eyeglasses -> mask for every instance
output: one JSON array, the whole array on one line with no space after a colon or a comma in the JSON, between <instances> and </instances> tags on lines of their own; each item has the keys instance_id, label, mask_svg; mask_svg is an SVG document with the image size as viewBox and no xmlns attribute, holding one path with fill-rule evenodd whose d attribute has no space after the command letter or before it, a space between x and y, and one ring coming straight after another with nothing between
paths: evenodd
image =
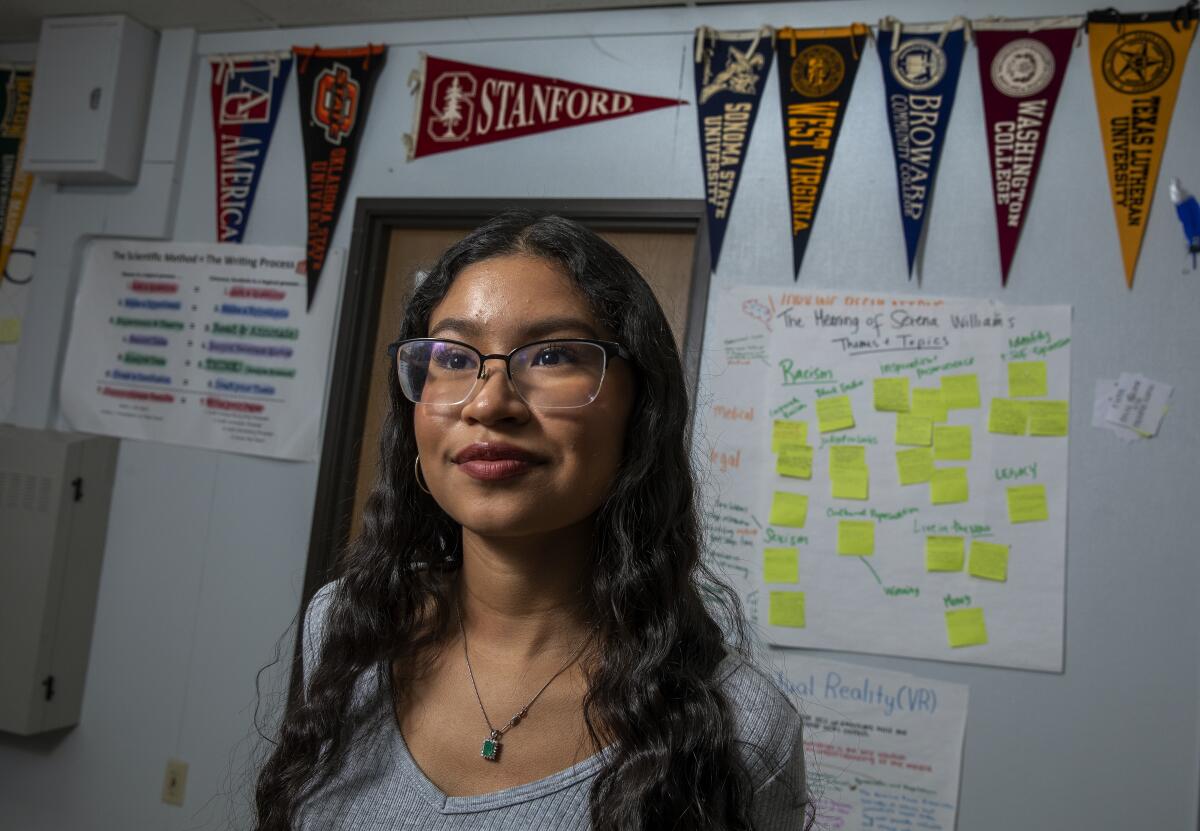
<instances>
[{"instance_id":1,"label":"eyeglasses","mask_svg":"<svg viewBox=\"0 0 1200 831\"><path fill-rule=\"evenodd\" d=\"M399 384L406 398L415 404L456 406L470 398L480 380L489 377L485 361L495 359L504 360L508 377L518 395L531 407L538 409L577 408L591 403L599 394L609 361L613 356L631 360L631 356L619 343L589 339L561 339L537 341L521 346L507 354L484 354L468 344L448 339L418 338L395 342L388 346L388 355L395 359Z\"/></svg>"}]
</instances>

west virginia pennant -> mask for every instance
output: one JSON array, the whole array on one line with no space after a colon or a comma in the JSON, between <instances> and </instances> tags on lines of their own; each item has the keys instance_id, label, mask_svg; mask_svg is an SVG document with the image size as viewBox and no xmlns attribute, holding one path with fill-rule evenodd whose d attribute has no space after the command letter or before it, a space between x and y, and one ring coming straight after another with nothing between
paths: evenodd
<instances>
[{"instance_id":1,"label":"west virginia pennant","mask_svg":"<svg viewBox=\"0 0 1200 831\"><path fill-rule=\"evenodd\" d=\"M701 158L706 186L706 203L712 270L716 269L746 150L774 53L772 33L768 27L752 32L720 32L701 26L696 33L695 64L695 83L699 124Z\"/></svg>"},{"instance_id":2,"label":"west virginia pennant","mask_svg":"<svg viewBox=\"0 0 1200 831\"><path fill-rule=\"evenodd\" d=\"M270 143L292 62L289 52L276 55L219 56L212 58L212 77L211 92L216 164L217 201L216 206L217 242L242 242L263 165Z\"/></svg>"},{"instance_id":3,"label":"west virginia pennant","mask_svg":"<svg viewBox=\"0 0 1200 831\"><path fill-rule=\"evenodd\" d=\"M952 109L965 46L965 21L958 17L944 24L903 25L890 17L880 21L877 41L884 79L887 110L896 166L900 205L906 245L908 273L911 280L929 209L941 150Z\"/></svg>"},{"instance_id":4,"label":"west virginia pennant","mask_svg":"<svg viewBox=\"0 0 1200 831\"><path fill-rule=\"evenodd\" d=\"M973 26L978 53L1001 262L1002 286L1006 283L1038 172L1045 140L1074 41L1084 20L1079 17L1053 20L978 21Z\"/></svg>"},{"instance_id":5,"label":"west virginia pennant","mask_svg":"<svg viewBox=\"0 0 1200 831\"><path fill-rule=\"evenodd\" d=\"M356 154L364 129L375 84L386 58L386 48L383 44L330 50L294 47L299 87L299 106L307 175L308 210L307 257L308 302L311 306L353 170Z\"/></svg>"},{"instance_id":6,"label":"west virginia pennant","mask_svg":"<svg viewBox=\"0 0 1200 831\"><path fill-rule=\"evenodd\" d=\"M409 161L420 157L547 131L606 120L688 103L681 100L618 91L575 82L454 61L420 53L420 66L409 79L417 100L412 133L404 136Z\"/></svg>"},{"instance_id":7,"label":"west virginia pennant","mask_svg":"<svg viewBox=\"0 0 1200 831\"><path fill-rule=\"evenodd\" d=\"M1132 288L1136 264L1156 184L1157 175L1183 69L1196 28L1197 7L1194 1L1173 11L1123 15L1111 10L1089 13L1087 23L1092 72L1102 137L1105 144L1110 185L1128 288Z\"/></svg>"},{"instance_id":8,"label":"west virginia pennant","mask_svg":"<svg viewBox=\"0 0 1200 831\"><path fill-rule=\"evenodd\" d=\"M1 280L21 222L32 178L31 174L25 173L21 166L24 139L32 92L33 73L31 67L0 65L0 276Z\"/></svg>"},{"instance_id":9,"label":"west virginia pennant","mask_svg":"<svg viewBox=\"0 0 1200 831\"><path fill-rule=\"evenodd\" d=\"M839 133L843 115L852 90L860 58L869 30L865 24L857 23L847 27L818 29L781 29L776 32L783 131L790 200L794 274L797 279Z\"/></svg>"}]
</instances>

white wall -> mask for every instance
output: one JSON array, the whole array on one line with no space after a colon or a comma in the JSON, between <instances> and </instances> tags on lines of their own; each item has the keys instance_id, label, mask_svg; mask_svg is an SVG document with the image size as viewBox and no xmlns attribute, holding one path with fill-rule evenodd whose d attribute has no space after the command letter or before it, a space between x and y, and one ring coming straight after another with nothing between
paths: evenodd
<instances>
[{"instance_id":1,"label":"white wall","mask_svg":"<svg viewBox=\"0 0 1200 831\"><path fill-rule=\"evenodd\" d=\"M1126 290L1107 186L1085 42L1071 59L1009 287L1001 293L975 50L968 49L928 230L922 292L1075 306L1066 672L1056 675L863 656L848 659L971 684L959 827L966 830L1192 828L1197 818L1200 619L1195 466L1200 404L1200 274L1182 276L1181 232L1165 195L1166 178L1176 174L1200 189L1200 60L1193 55L1186 69L1133 293ZM873 0L523 17L196 36L180 29L163 34L143 176L135 189L37 187L26 220L41 229L35 286L25 329L14 422L26 426L60 426L56 389L83 239L91 234L213 240L214 173L206 54L286 49L294 44L390 43L335 245L348 246L355 197L432 197L703 198L693 107L673 109L406 162L400 135L411 127L412 103L405 84L420 52L646 93L693 99L690 59L694 26L837 25L901 12L910 21L1004 14L1084 13L1092 4L1082 0L888 3ZM35 740L0 739L0 824L7 829L185 829L247 826L243 797L250 784L255 672L270 661L298 606L318 467L125 440L121 448L81 724L67 734ZM917 291L907 282L877 52L867 49L801 276L805 285ZM714 284L790 281L791 259L775 79L769 80ZM303 245L305 228L303 167L294 82L289 83L246 242ZM1178 386L1162 437L1128 448L1087 426L1094 380L1137 369ZM187 804L181 810L159 802L165 760L171 755L190 762ZM30 47L7 47L0 58L28 57ZM268 671L263 682L278 691L285 678ZM1160 3L1137 0L1124 8L1156 10Z\"/></svg>"}]
</instances>

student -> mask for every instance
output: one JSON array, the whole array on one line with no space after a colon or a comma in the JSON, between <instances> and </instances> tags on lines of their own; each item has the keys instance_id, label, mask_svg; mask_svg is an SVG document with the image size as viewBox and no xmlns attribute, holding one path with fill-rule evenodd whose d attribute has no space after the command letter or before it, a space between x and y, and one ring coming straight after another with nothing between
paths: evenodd
<instances>
[{"instance_id":1,"label":"student","mask_svg":"<svg viewBox=\"0 0 1200 831\"><path fill-rule=\"evenodd\" d=\"M810 825L799 715L749 656L737 597L705 566L690 463L689 408L678 352L662 310L636 269L610 245L576 222L514 211L495 218L446 251L408 304L399 339L389 348L391 409L382 431L379 477L365 507L363 530L341 560L339 579L318 591L304 619L304 701L284 716L278 743L259 775L256 797L259 829L787 829Z\"/></svg>"}]
</instances>

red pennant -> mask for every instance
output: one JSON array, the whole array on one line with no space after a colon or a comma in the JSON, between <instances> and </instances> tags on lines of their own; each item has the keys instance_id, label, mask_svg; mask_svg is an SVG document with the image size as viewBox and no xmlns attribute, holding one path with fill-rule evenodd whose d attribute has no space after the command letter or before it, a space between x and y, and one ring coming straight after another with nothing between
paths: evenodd
<instances>
[{"instance_id":1,"label":"red pennant","mask_svg":"<svg viewBox=\"0 0 1200 831\"><path fill-rule=\"evenodd\" d=\"M412 133L404 136L409 160L442 152L568 127L596 122L687 103L681 100L634 94L557 79L447 60L421 53L421 67L414 74L418 99Z\"/></svg>"}]
</instances>

